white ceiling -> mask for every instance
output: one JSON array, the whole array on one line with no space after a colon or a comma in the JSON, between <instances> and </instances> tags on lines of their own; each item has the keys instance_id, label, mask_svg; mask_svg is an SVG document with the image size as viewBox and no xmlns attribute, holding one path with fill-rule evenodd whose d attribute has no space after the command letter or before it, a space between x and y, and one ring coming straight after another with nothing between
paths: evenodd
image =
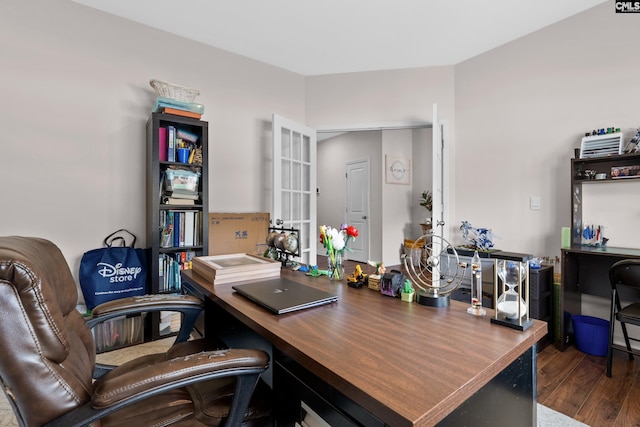
<instances>
[{"instance_id":1,"label":"white ceiling","mask_svg":"<svg viewBox=\"0 0 640 427\"><path fill-rule=\"evenodd\" d=\"M313 75L446 65L453 65L607 1L603 0L179 0L72 0L78 3L156 28L308 76Z\"/></svg>"}]
</instances>

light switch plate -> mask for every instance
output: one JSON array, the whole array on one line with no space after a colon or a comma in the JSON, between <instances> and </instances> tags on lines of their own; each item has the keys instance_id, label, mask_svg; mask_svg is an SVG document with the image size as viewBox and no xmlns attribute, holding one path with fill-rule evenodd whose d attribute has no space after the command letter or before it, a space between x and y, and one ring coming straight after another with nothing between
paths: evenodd
<instances>
[{"instance_id":1,"label":"light switch plate","mask_svg":"<svg viewBox=\"0 0 640 427\"><path fill-rule=\"evenodd\" d=\"M530 196L530 210L540 210L541 206L541 201L539 196Z\"/></svg>"}]
</instances>

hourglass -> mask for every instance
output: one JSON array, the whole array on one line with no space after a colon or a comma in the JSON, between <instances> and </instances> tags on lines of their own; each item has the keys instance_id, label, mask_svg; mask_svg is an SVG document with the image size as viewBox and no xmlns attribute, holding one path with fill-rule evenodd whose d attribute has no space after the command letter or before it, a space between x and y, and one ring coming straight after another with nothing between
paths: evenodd
<instances>
[{"instance_id":1,"label":"hourglass","mask_svg":"<svg viewBox=\"0 0 640 427\"><path fill-rule=\"evenodd\" d=\"M519 260L507 259L496 259L494 270L495 274L494 281L494 292L495 316L490 322L499 324L520 330L525 330L534 323L529 318L528 302L529 298L529 269L528 258L524 258ZM498 276L502 283L501 292L499 295Z\"/></svg>"}]
</instances>

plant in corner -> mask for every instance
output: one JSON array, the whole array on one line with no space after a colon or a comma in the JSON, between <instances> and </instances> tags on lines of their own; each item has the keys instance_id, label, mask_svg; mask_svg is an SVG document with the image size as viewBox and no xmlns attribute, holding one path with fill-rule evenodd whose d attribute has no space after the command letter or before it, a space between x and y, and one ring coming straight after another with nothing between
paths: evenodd
<instances>
[{"instance_id":1,"label":"plant in corner","mask_svg":"<svg viewBox=\"0 0 640 427\"><path fill-rule=\"evenodd\" d=\"M432 210L432 194L431 192L427 190L422 193L420 197L420 206L425 207L428 212L428 218L430 218Z\"/></svg>"},{"instance_id":2,"label":"plant in corner","mask_svg":"<svg viewBox=\"0 0 640 427\"><path fill-rule=\"evenodd\" d=\"M424 207L427 211L425 222L419 225L422 227L423 234L427 235L432 226L431 221L432 223L432 210L433 206L432 201L432 194L430 190L426 190L421 193L420 199L420 206Z\"/></svg>"}]
</instances>

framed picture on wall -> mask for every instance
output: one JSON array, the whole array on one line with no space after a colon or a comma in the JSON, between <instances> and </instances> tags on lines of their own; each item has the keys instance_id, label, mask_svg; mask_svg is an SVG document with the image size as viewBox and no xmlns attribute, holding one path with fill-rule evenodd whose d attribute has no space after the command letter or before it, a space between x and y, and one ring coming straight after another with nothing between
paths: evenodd
<instances>
[{"instance_id":1,"label":"framed picture on wall","mask_svg":"<svg viewBox=\"0 0 640 427\"><path fill-rule=\"evenodd\" d=\"M403 158L389 155L385 155L385 182L389 184L394 184L409 185L411 178L411 167L410 160Z\"/></svg>"}]
</instances>

